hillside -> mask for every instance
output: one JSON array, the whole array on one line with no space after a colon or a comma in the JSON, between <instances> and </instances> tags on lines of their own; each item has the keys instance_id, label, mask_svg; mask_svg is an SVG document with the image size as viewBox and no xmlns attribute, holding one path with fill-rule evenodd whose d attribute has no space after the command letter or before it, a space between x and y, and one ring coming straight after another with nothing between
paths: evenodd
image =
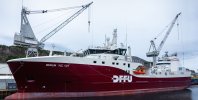
<instances>
[{"instance_id":1,"label":"hillside","mask_svg":"<svg viewBox=\"0 0 198 100\"><path fill-rule=\"evenodd\" d=\"M5 62L11 59L20 58L26 57L26 52L27 48L26 47L16 46L10 46L0 45L0 63L7 63ZM45 56L49 55L49 52L51 51L47 50L39 50L39 56ZM52 53L57 54L63 54L63 52L55 51Z\"/></svg>"},{"instance_id":2,"label":"hillside","mask_svg":"<svg viewBox=\"0 0 198 100\"><path fill-rule=\"evenodd\" d=\"M10 46L0 45L0 63L7 63L5 62L11 59L19 58L23 58L26 57L26 52L27 48L26 47L16 46ZM141 58L134 56L132 56L132 61L135 62L140 63L144 65L149 67L150 66L152 62L149 62ZM50 52L49 50L39 50L39 56L48 56ZM53 55L62 55L65 53L63 52L57 51L53 51ZM80 53L76 53L76 56L82 56L84 55ZM71 52L67 52L66 55L68 56L72 54Z\"/></svg>"}]
</instances>

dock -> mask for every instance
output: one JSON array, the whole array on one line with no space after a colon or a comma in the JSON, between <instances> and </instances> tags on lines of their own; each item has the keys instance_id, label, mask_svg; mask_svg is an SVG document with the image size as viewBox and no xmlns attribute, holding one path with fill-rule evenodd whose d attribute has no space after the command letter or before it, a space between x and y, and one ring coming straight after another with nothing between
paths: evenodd
<instances>
[{"instance_id":1,"label":"dock","mask_svg":"<svg viewBox=\"0 0 198 100\"><path fill-rule=\"evenodd\" d=\"M10 71L10 70L7 65L8 64L0 64L0 70L1 68L0 73L0 99L3 99L7 96L11 94L16 92L17 90L17 86L13 76Z\"/></svg>"}]
</instances>

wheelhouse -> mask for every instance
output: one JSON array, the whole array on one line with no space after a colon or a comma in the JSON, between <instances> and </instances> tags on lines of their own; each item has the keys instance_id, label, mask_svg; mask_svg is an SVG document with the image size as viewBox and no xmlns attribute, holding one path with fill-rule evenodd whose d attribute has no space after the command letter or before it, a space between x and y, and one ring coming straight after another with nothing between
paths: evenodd
<instances>
[{"instance_id":1,"label":"wheelhouse","mask_svg":"<svg viewBox=\"0 0 198 100\"><path fill-rule=\"evenodd\" d=\"M88 49L84 51L83 50L83 54L84 56L92 54L112 54L125 55L127 50L127 49L122 48L118 48L113 50L109 49L101 49L98 48L94 49Z\"/></svg>"}]
</instances>

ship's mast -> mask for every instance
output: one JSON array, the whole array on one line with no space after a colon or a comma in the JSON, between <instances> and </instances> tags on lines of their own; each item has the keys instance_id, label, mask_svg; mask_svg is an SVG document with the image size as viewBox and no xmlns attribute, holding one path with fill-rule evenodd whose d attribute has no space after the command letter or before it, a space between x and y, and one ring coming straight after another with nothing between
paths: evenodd
<instances>
[{"instance_id":1,"label":"ship's mast","mask_svg":"<svg viewBox=\"0 0 198 100\"><path fill-rule=\"evenodd\" d=\"M113 48L117 48L117 29L114 29L113 33L113 37L111 45Z\"/></svg>"}]
</instances>

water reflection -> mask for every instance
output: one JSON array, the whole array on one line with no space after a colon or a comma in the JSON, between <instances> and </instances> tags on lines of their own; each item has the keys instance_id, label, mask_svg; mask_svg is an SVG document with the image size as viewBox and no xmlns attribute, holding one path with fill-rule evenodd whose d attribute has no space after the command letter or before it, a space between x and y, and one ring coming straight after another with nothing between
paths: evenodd
<instances>
[{"instance_id":1,"label":"water reflection","mask_svg":"<svg viewBox=\"0 0 198 100\"><path fill-rule=\"evenodd\" d=\"M192 93L191 92L192 100L198 100L198 93L197 95L198 91L198 85L193 85L195 86L192 86L188 89L190 89Z\"/></svg>"},{"instance_id":2,"label":"water reflection","mask_svg":"<svg viewBox=\"0 0 198 100\"><path fill-rule=\"evenodd\" d=\"M198 98L194 98L192 99L192 93L191 89L184 89L186 90L175 91L167 92L151 93L143 94L131 95L119 96L115 96L99 97L88 97L84 98L86 97L82 98L59 98L58 100L197 100ZM50 100L55 100L53 99L47 99ZM198 91L198 88L196 88L197 89ZM57 100L57 97L56 99Z\"/></svg>"}]
</instances>

